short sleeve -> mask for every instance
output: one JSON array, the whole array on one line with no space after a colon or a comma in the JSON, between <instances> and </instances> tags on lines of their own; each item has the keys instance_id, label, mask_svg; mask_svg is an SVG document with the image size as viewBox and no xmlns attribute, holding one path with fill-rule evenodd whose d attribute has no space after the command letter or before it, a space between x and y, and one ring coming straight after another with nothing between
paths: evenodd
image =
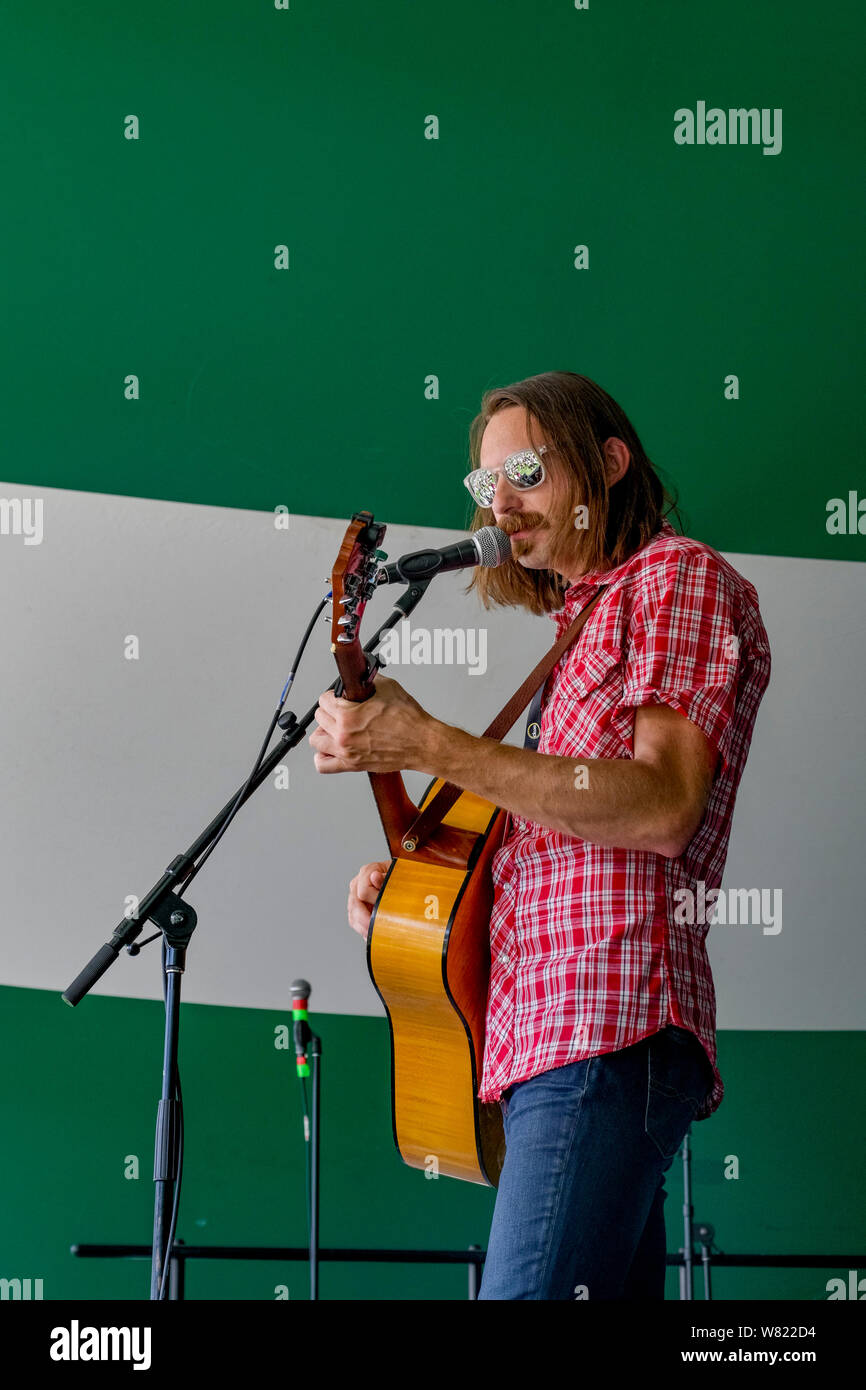
<instances>
[{"instance_id":1,"label":"short sleeve","mask_svg":"<svg viewBox=\"0 0 866 1390\"><path fill-rule=\"evenodd\" d=\"M623 669L623 707L638 707L658 702L678 711L699 727L722 758L722 768L728 766L739 675L739 645L733 611L734 601L730 584L712 553L674 551L645 575L635 598L629 622L629 635Z\"/></svg>"}]
</instances>

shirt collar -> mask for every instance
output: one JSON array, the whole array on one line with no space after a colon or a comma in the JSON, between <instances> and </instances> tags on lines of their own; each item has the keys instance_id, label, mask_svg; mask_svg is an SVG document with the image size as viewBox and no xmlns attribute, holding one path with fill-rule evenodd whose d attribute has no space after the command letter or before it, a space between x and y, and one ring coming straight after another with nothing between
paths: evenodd
<instances>
[{"instance_id":1,"label":"shirt collar","mask_svg":"<svg viewBox=\"0 0 866 1390\"><path fill-rule=\"evenodd\" d=\"M560 634L573 620L577 611L585 605L593 591L601 584L610 586L624 569L635 560L635 554L619 565L606 569L597 569L588 572L566 588L563 598L563 608L547 615L555 622ZM648 544L660 537L672 536L677 534L673 527L667 520L663 518L660 528Z\"/></svg>"}]
</instances>

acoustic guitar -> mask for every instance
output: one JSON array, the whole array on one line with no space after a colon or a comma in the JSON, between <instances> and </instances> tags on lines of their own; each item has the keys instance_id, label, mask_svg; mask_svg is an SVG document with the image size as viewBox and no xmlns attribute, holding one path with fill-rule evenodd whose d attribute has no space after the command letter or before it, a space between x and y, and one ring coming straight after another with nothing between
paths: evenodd
<instances>
[{"instance_id":1,"label":"acoustic guitar","mask_svg":"<svg viewBox=\"0 0 866 1390\"><path fill-rule=\"evenodd\" d=\"M387 1015L390 1030L393 1132L397 1150L407 1165L475 1183L497 1186L504 1155L504 1135L499 1105L478 1102L477 1095L483 1052L490 962L489 923L493 899L491 860L502 842L507 813L481 797L454 789L439 800L450 807L430 828L428 815L423 839L411 830L446 784L434 778L418 806L410 800L400 772L368 774L392 859L372 914L367 946L367 966ZM359 703L374 695L377 664L362 648L358 631L366 602L377 586L378 548L386 530L367 512L358 512L349 523L332 575L333 608L331 646L342 682L342 697Z\"/></svg>"}]
</instances>

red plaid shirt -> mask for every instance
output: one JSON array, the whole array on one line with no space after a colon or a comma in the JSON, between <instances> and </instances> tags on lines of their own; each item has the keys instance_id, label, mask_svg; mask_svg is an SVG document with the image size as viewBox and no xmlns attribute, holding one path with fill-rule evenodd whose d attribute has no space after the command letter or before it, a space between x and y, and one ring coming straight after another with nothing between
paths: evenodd
<instances>
[{"instance_id":1,"label":"red plaid shirt","mask_svg":"<svg viewBox=\"0 0 866 1390\"><path fill-rule=\"evenodd\" d=\"M716 1065L715 994L705 943L708 925L676 923L676 889L720 888L737 788L744 767L758 707L770 676L770 650L753 586L708 545L677 535L666 521L658 535L620 567L587 575L567 589L563 610L550 615L560 635L602 582L608 586L579 636L547 677L538 752L573 758L633 758L635 707L659 702L682 713L702 730L720 755L704 818L684 853L674 860L653 852L600 846L513 815L507 819L503 843L493 859L494 904L491 919L491 971L480 1100L493 1101L511 1084L563 1065L630 1046L671 1023L695 1033L713 1066L714 1086L697 1118L705 1118L717 1108L725 1091Z\"/></svg>"}]
</instances>

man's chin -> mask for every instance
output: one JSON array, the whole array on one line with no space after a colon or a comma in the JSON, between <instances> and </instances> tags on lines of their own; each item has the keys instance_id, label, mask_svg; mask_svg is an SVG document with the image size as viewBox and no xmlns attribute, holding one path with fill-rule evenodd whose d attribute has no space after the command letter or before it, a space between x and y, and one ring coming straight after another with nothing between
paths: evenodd
<instances>
[{"instance_id":1,"label":"man's chin","mask_svg":"<svg viewBox=\"0 0 866 1390\"><path fill-rule=\"evenodd\" d=\"M524 552L518 551L513 557L523 568L538 569L540 570L549 568L549 564L546 559L536 554L533 550L528 549Z\"/></svg>"},{"instance_id":2,"label":"man's chin","mask_svg":"<svg viewBox=\"0 0 866 1390\"><path fill-rule=\"evenodd\" d=\"M512 532L511 538L512 550L512 559L520 563L523 568L538 570L548 570L551 566L544 538L538 533L548 528L540 526L532 527L528 535L516 537Z\"/></svg>"}]
</instances>

